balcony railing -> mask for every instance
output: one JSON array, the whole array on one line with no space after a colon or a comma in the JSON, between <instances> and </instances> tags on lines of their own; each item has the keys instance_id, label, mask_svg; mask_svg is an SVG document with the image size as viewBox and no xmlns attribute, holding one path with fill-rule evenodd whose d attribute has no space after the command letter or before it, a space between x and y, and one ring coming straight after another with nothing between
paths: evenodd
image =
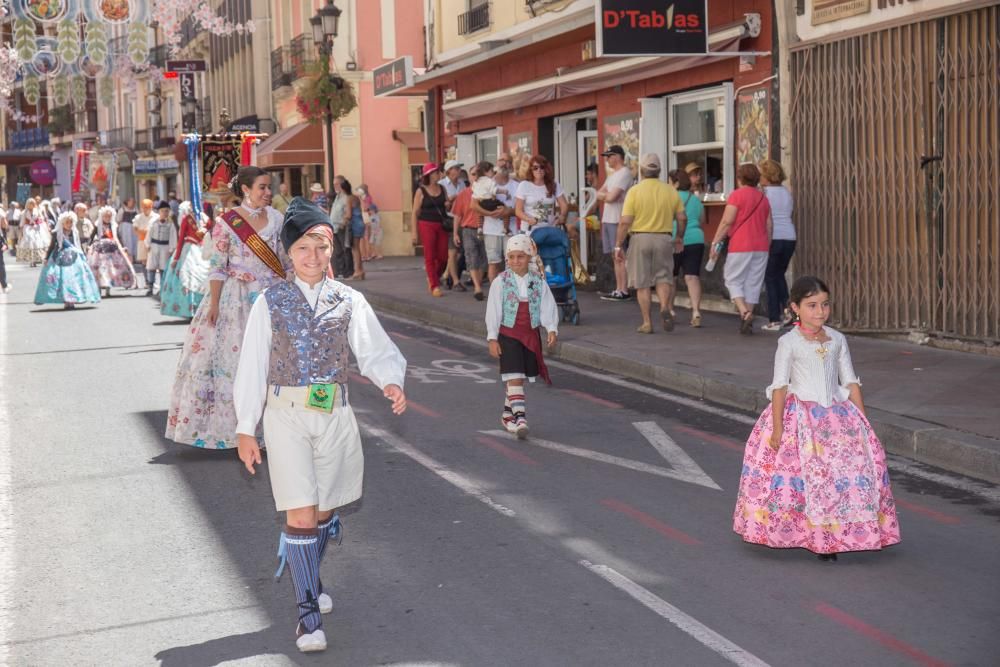
<instances>
[{"instance_id":1,"label":"balcony railing","mask_svg":"<svg viewBox=\"0 0 1000 667\"><path fill-rule=\"evenodd\" d=\"M12 130L8 132L8 138L7 144L10 150L24 150L44 146L49 144L49 134L47 129L43 128L31 128L20 130Z\"/></svg>"},{"instance_id":2,"label":"balcony railing","mask_svg":"<svg viewBox=\"0 0 1000 667\"><path fill-rule=\"evenodd\" d=\"M107 146L111 148L134 148L135 144L135 130L131 127L123 127L110 130L106 132L106 136Z\"/></svg>"},{"instance_id":3,"label":"balcony railing","mask_svg":"<svg viewBox=\"0 0 1000 667\"><path fill-rule=\"evenodd\" d=\"M293 38L287 46L280 47L271 52L272 90L287 86L306 76L310 65L318 61L318 52L314 42L310 36L303 34Z\"/></svg>"},{"instance_id":4,"label":"balcony railing","mask_svg":"<svg viewBox=\"0 0 1000 667\"><path fill-rule=\"evenodd\" d=\"M460 35L470 34L489 27L490 23L490 5L488 2L475 7L458 16L458 31Z\"/></svg>"},{"instance_id":5,"label":"balcony railing","mask_svg":"<svg viewBox=\"0 0 1000 667\"><path fill-rule=\"evenodd\" d=\"M153 127L140 129L135 131L134 149L139 150L153 150L173 146L175 142L175 136L166 128L162 126L155 126Z\"/></svg>"}]
</instances>

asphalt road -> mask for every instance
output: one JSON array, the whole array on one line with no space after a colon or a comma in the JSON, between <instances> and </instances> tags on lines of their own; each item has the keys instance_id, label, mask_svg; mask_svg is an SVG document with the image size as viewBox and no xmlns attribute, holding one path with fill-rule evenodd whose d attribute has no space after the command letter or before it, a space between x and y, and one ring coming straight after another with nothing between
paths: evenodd
<instances>
[{"instance_id":1,"label":"asphalt road","mask_svg":"<svg viewBox=\"0 0 1000 667\"><path fill-rule=\"evenodd\" d=\"M151 299L118 290L98 307L70 312L30 304L36 271L17 266L10 273L16 288L0 302L0 663L15 665L596 665L996 665L1000 659L1000 569L1000 490L936 471L895 459L891 469L904 542L883 552L844 555L829 565L802 551L780 551L747 545L731 532L731 519L748 417L617 379L553 366L554 387L531 386L527 393L532 440L519 443L498 432L502 390L484 345L389 318L383 321L409 360L409 413L396 419L375 387L354 381L351 400L365 429L365 498L345 511L346 540L329 552L323 569L336 609L325 621L330 649L319 656L298 655L292 638L295 616L289 578L273 583L279 520L273 508L266 472L250 479L232 453L203 451L171 444L162 438L172 377L185 327L160 317Z\"/></svg>"}]
</instances>

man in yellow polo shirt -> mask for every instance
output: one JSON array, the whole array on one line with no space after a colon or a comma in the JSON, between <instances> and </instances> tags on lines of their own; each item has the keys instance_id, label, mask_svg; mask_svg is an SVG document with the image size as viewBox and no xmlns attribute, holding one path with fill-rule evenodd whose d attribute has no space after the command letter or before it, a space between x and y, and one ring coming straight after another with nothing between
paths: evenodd
<instances>
[{"instance_id":1,"label":"man in yellow polo shirt","mask_svg":"<svg viewBox=\"0 0 1000 667\"><path fill-rule=\"evenodd\" d=\"M639 167L641 181L629 190L625 198L614 250L617 259L623 256L623 246L627 235L629 239L627 266L629 285L635 288L643 322L636 332L646 334L654 333L650 315L651 305L651 290L655 287L661 308L660 314L665 332L673 331L674 323L668 307L673 286L673 253L681 251L687 219L683 202L674 187L659 180L661 165L659 157L653 152L642 156ZM675 218L677 222L677 242L673 240L672 229Z\"/></svg>"}]
</instances>

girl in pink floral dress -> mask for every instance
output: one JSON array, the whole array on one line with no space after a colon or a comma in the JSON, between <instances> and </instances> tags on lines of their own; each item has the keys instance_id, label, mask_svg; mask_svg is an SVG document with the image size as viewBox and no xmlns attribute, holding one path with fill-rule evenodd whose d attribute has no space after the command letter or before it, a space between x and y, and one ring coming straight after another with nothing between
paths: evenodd
<instances>
[{"instance_id":1,"label":"girl in pink floral dress","mask_svg":"<svg viewBox=\"0 0 1000 667\"><path fill-rule=\"evenodd\" d=\"M236 374L245 327L254 299L268 287L285 278L275 269L290 267L290 263L279 241L283 215L271 207L270 175L255 166L241 167L232 184L233 191L242 202L235 210L237 228L251 229L272 254L272 263L267 262L238 236L232 225L221 219L217 220L212 231L214 247L210 262L208 298L203 299L190 325L175 376L165 436L178 443L212 449L236 448L236 419L233 400L233 382Z\"/></svg>"},{"instance_id":2,"label":"girl in pink floral dress","mask_svg":"<svg viewBox=\"0 0 1000 667\"><path fill-rule=\"evenodd\" d=\"M819 555L821 560L835 560L838 552L876 550L900 542L900 534L883 447L865 416L860 382L854 370L845 336L824 324L830 316L829 290L820 279L808 276L797 279L790 292L790 302L799 324L779 339L772 385L766 390L772 404L764 410L747 442L734 518L734 529L745 541L777 548L805 548Z\"/></svg>"}]
</instances>

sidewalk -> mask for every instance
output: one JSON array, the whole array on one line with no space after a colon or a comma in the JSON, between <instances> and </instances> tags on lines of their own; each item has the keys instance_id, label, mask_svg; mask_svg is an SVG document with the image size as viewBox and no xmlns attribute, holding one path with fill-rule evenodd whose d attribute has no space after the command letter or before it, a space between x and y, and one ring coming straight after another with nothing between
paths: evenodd
<instances>
[{"instance_id":1,"label":"sidewalk","mask_svg":"<svg viewBox=\"0 0 1000 667\"><path fill-rule=\"evenodd\" d=\"M849 337L854 364L864 384L865 403L872 422L888 451L961 474L1000 483L1000 359L856 336ZM673 391L758 414L767 402L763 390L770 382L777 335L756 331L752 337L739 336L736 316L703 311L703 328L688 327L689 311L679 308L675 332L643 335L634 332L641 320L636 302L618 303L601 301L594 293L579 292L581 326L560 325L560 343L552 357L653 384ZM362 291L377 309L467 334L485 335L484 303L474 301L471 293L447 292L438 300L428 295L421 257L388 258L366 266L367 280L350 284Z\"/></svg>"}]
</instances>

